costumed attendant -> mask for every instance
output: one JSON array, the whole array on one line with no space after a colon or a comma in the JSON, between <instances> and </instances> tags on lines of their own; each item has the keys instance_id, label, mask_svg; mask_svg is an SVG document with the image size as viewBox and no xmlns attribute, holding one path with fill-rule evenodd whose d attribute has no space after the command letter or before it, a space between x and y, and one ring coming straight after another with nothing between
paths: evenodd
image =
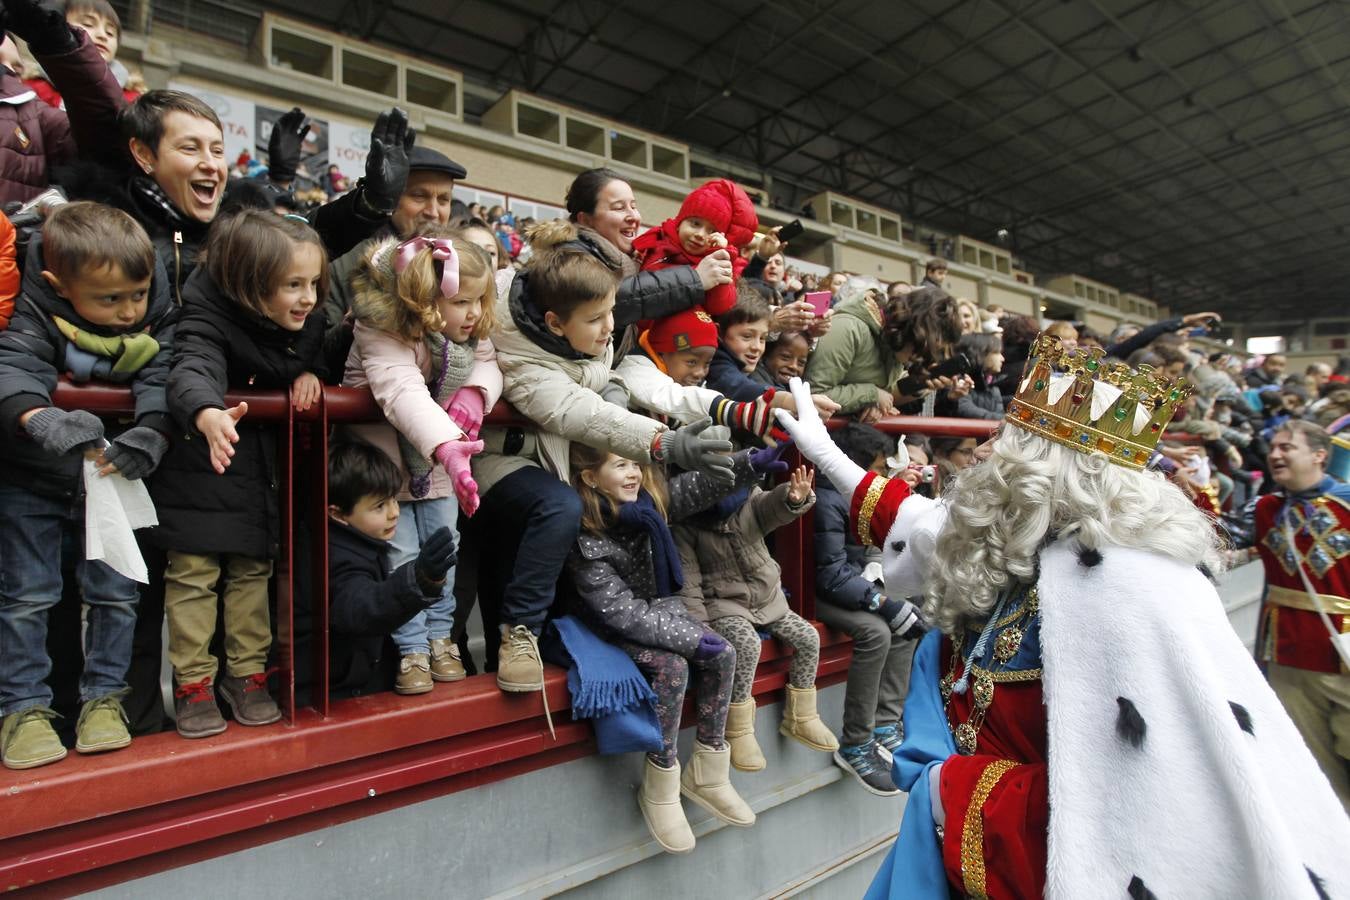
<instances>
[{"instance_id":1,"label":"costumed attendant","mask_svg":"<svg viewBox=\"0 0 1350 900\"><path fill-rule=\"evenodd\" d=\"M1255 508L1255 543L1264 567L1268 586L1258 647L1261 659L1268 661L1268 679L1346 808L1350 811L1350 676L1345 660L1350 654L1350 504L1350 485L1330 474L1333 456L1350 457L1350 444L1343 438L1334 439L1320 426L1301 420L1289 420L1274 433L1268 460L1273 479L1283 490L1261 497ZM1335 640L1348 642L1338 657Z\"/></svg>"},{"instance_id":2,"label":"costumed attendant","mask_svg":"<svg viewBox=\"0 0 1350 900\"><path fill-rule=\"evenodd\" d=\"M962 472L941 503L910 495L908 484L865 471L847 458L811 416L778 415L801 449L851 501L860 540L882 546L886 593L895 596L927 595L925 615L936 626L916 652L893 778L909 795L899 837L867 897L1022 897L1179 896L1332 897L1350 893L1350 823L1307 747L1226 619L1222 602L1202 569L1213 571L1219 557L1214 528L1174 486L1142 468L1188 387L1100 361L1101 350L1067 351L1056 337L1038 337L988 461ZM810 410L806 386L793 384L799 409Z\"/></svg>"}]
</instances>

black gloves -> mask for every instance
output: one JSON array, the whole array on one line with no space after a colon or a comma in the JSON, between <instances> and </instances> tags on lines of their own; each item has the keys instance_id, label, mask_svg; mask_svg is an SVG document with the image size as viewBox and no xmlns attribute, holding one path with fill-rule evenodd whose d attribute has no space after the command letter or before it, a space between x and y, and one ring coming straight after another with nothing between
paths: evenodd
<instances>
[{"instance_id":1,"label":"black gloves","mask_svg":"<svg viewBox=\"0 0 1350 900\"><path fill-rule=\"evenodd\" d=\"M658 438L657 460L687 471L702 470L719 482L731 484L735 481L732 458L728 455L732 449L731 442L701 437L701 433L712 425L712 419L706 418L673 431L665 431Z\"/></svg>"},{"instance_id":2,"label":"black gloves","mask_svg":"<svg viewBox=\"0 0 1350 900\"><path fill-rule=\"evenodd\" d=\"M66 20L63 12L43 6L36 0L4 0L3 5L7 20L6 28L27 42L34 55L57 54L68 52L77 46L77 38Z\"/></svg>"},{"instance_id":3,"label":"black gloves","mask_svg":"<svg viewBox=\"0 0 1350 900\"><path fill-rule=\"evenodd\" d=\"M127 430L113 440L104 453L105 461L116 466L120 474L129 481L146 477L153 472L169 447L168 439L155 429L145 426L138 426Z\"/></svg>"},{"instance_id":4,"label":"black gloves","mask_svg":"<svg viewBox=\"0 0 1350 900\"><path fill-rule=\"evenodd\" d=\"M892 632L906 639L913 639L921 637L927 632L928 626L920 614L919 610L910 601L885 598L875 610L887 623Z\"/></svg>"},{"instance_id":5,"label":"black gloves","mask_svg":"<svg viewBox=\"0 0 1350 900\"><path fill-rule=\"evenodd\" d=\"M59 456L74 450L93 446L104 437L104 423L91 413L83 410L66 411L53 407L44 407L30 416L25 425L25 431L48 453Z\"/></svg>"},{"instance_id":6,"label":"black gloves","mask_svg":"<svg viewBox=\"0 0 1350 900\"><path fill-rule=\"evenodd\" d=\"M407 114L400 109L395 108L379 115L371 133L370 150L366 159L365 176L362 183L364 200L367 206L379 215L386 216L393 212L405 187L409 171L409 154L415 141L415 131L409 127Z\"/></svg>"},{"instance_id":7,"label":"black gloves","mask_svg":"<svg viewBox=\"0 0 1350 900\"><path fill-rule=\"evenodd\" d=\"M298 168L303 142L310 128L310 121L302 109L294 106L290 111L284 114L273 124L268 145L268 179L274 183L284 185L294 180Z\"/></svg>"},{"instance_id":8,"label":"black gloves","mask_svg":"<svg viewBox=\"0 0 1350 900\"><path fill-rule=\"evenodd\" d=\"M449 527L442 527L432 534L423 544L415 565L415 572L419 584L427 594L435 593L439 594L447 573L457 560L454 538Z\"/></svg>"}]
</instances>

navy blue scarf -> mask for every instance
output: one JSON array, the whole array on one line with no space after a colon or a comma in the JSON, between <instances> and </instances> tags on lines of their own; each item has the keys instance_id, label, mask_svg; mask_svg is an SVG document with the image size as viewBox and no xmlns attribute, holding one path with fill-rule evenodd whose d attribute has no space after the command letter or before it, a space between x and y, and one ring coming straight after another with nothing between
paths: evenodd
<instances>
[{"instance_id":1,"label":"navy blue scarf","mask_svg":"<svg viewBox=\"0 0 1350 900\"><path fill-rule=\"evenodd\" d=\"M677 549L665 518L657 508L651 496L646 490L641 490L637 500L620 506L618 514L618 523L627 528L644 533L649 537L652 554L654 578L659 595L665 597L673 595L679 591L684 581Z\"/></svg>"}]
</instances>

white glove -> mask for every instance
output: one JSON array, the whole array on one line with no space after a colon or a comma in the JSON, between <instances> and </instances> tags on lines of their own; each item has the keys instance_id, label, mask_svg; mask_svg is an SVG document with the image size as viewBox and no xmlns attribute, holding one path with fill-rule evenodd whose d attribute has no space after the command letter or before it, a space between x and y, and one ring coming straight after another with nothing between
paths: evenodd
<instances>
[{"instance_id":1,"label":"white glove","mask_svg":"<svg viewBox=\"0 0 1350 900\"><path fill-rule=\"evenodd\" d=\"M796 417L786 410L776 409L774 413L780 426L792 436L801 454L815 464L845 498L851 497L855 488L865 475L865 470L850 460L832 440L824 423L817 413L811 394L810 385L795 377L790 380L789 387L797 409Z\"/></svg>"}]
</instances>

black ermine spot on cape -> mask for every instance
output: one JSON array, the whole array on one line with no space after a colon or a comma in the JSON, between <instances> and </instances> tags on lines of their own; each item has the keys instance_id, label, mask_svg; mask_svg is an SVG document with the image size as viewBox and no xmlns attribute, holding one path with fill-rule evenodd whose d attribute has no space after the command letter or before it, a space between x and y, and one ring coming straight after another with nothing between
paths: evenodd
<instances>
[{"instance_id":1,"label":"black ermine spot on cape","mask_svg":"<svg viewBox=\"0 0 1350 900\"><path fill-rule=\"evenodd\" d=\"M1254 728L1250 712L1240 704L1230 701L1229 705L1241 729L1249 734L1254 736Z\"/></svg>"},{"instance_id":2,"label":"black ermine spot on cape","mask_svg":"<svg viewBox=\"0 0 1350 900\"><path fill-rule=\"evenodd\" d=\"M1122 697L1117 697L1119 711L1116 726L1117 734L1130 743L1133 747L1138 748L1143 744L1147 729L1146 722L1136 708L1132 701Z\"/></svg>"},{"instance_id":3,"label":"black ermine spot on cape","mask_svg":"<svg viewBox=\"0 0 1350 900\"><path fill-rule=\"evenodd\" d=\"M1141 878L1137 875L1132 877L1127 889L1129 897L1133 900L1158 900L1157 896L1147 888Z\"/></svg>"},{"instance_id":4,"label":"black ermine spot on cape","mask_svg":"<svg viewBox=\"0 0 1350 900\"><path fill-rule=\"evenodd\" d=\"M1217 580L1212 571L1205 563L1199 563L1196 567L1199 572L1209 581L1217 585Z\"/></svg>"},{"instance_id":5,"label":"black ermine spot on cape","mask_svg":"<svg viewBox=\"0 0 1350 900\"><path fill-rule=\"evenodd\" d=\"M899 540L891 542L891 550L897 553L902 553L907 546L905 540Z\"/></svg>"},{"instance_id":6,"label":"black ermine spot on cape","mask_svg":"<svg viewBox=\"0 0 1350 900\"><path fill-rule=\"evenodd\" d=\"M1094 548L1080 547L1078 551L1078 560L1080 565L1089 568L1099 565L1102 561L1102 556L1099 550Z\"/></svg>"},{"instance_id":7,"label":"black ermine spot on cape","mask_svg":"<svg viewBox=\"0 0 1350 900\"><path fill-rule=\"evenodd\" d=\"M1320 900L1331 900L1330 896L1327 892L1324 885L1323 879L1307 866L1304 867Z\"/></svg>"}]
</instances>

